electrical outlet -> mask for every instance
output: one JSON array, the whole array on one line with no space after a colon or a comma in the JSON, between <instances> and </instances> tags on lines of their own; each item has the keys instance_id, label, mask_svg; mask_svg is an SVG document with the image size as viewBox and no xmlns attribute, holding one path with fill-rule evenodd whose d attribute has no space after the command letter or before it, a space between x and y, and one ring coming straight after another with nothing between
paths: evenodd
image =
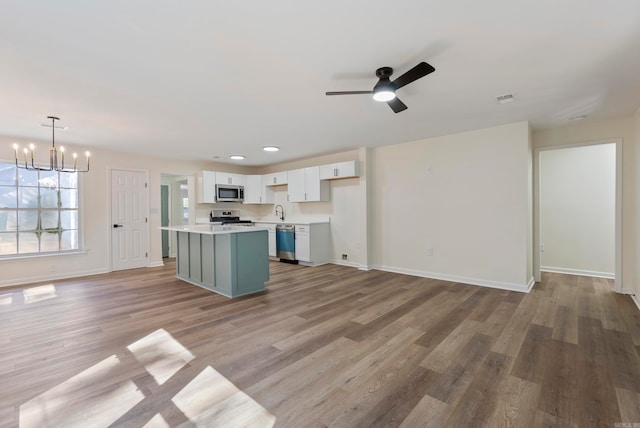
<instances>
[{"instance_id":1,"label":"electrical outlet","mask_svg":"<svg viewBox=\"0 0 640 428\"><path fill-rule=\"evenodd\" d=\"M427 256L433 256L433 248L428 248L427 251Z\"/></svg>"},{"instance_id":2,"label":"electrical outlet","mask_svg":"<svg viewBox=\"0 0 640 428\"><path fill-rule=\"evenodd\" d=\"M545 251L544 246L544 244L540 244L540 252L544 252Z\"/></svg>"},{"instance_id":3,"label":"electrical outlet","mask_svg":"<svg viewBox=\"0 0 640 428\"><path fill-rule=\"evenodd\" d=\"M346 254L342 254L342 260L348 260L348 255Z\"/></svg>"}]
</instances>

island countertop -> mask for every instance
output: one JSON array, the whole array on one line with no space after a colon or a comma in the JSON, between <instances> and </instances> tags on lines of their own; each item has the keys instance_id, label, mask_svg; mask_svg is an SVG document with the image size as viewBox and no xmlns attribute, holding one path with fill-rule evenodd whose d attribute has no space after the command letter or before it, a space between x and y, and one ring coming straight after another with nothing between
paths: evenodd
<instances>
[{"instance_id":1,"label":"island countertop","mask_svg":"<svg viewBox=\"0 0 640 428\"><path fill-rule=\"evenodd\" d=\"M180 232L185 232L211 235L250 232L261 230L268 230L264 227L256 226L222 225L215 225L200 224L196 225L170 226L158 228L164 230Z\"/></svg>"}]
</instances>

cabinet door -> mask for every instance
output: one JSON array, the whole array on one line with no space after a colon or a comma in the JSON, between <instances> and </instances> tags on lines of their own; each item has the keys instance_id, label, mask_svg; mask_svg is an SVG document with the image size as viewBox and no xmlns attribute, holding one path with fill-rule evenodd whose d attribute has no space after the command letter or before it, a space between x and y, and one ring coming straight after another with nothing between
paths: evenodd
<instances>
[{"instance_id":1,"label":"cabinet door","mask_svg":"<svg viewBox=\"0 0 640 428\"><path fill-rule=\"evenodd\" d=\"M323 180L336 178L337 173L336 164L329 164L327 165L322 165L319 167L319 171L320 179Z\"/></svg>"},{"instance_id":2,"label":"cabinet door","mask_svg":"<svg viewBox=\"0 0 640 428\"><path fill-rule=\"evenodd\" d=\"M288 194L290 202L305 202L305 168L300 169L288 171Z\"/></svg>"},{"instance_id":3,"label":"cabinet door","mask_svg":"<svg viewBox=\"0 0 640 428\"><path fill-rule=\"evenodd\" d=\"M357 177L358 175L357 161L348 161L344 162L336 163L335 167L336 173L336 177L342 178L347 177Z\"/></svg>"},{"instance_id":4,"label":"cabinet door","mask_svg":"<svg viewBox=\"0 0 640 428\"><path fill-rule=\"evenodd\" d=\"M276 236L275 225L269 225L268 228L268 240L269 256L271 257L275 257L277 256L276 245Z\"/></svg>"},{"instance_id":5,"label":"cabinet door","mask_svg":"<svg viewBox=\"0 0 640 428\"><path fill-rule=\"evenodd\" d=\"M295 256L297 260L307 262L311 262L310 255L310 238L308 230L308 226L300 226L296 225L295 238Z\"/></svg>"},{"instance_id":6,"label":"cabinet door","mask_svg":"<svg viewBox=\"0 0 640 428\"><path fill-rule=\"evenodd\" d=\"M264 177L263 181L265 186L283 185L288 183L287 176L288 176L287 171L278 172L274 173L266 174L262 177Z\"/></svg>"},{"instance_id":7,"label":"cabinet door","mask_svg":"<svg viewBox=\"0 0 640 428\"><path fill-rule=\"evenodd\" d=\"M320 201L320 186L319 167L315 167L309 167L304 169L305 183L305 201Z\"/></svg>"},{"instance_id":8,"label":"cabinet door","mask_svg":"<svg viewBox=\"0 0 640 428\"><path fill-rule=\"evenodd\" d=\"M215 176L215 180L216 184L237 185L245 185L245 176L241 174L230 173L220 172L216 172Z\"/></svg>"},{"instance_id":9,"label":"cabinet door","mask_svg":"<svg viewBox=\"0 0 640 428\"><path fill-rule=\"evenodd\" d=\"M200 171L197 175L197 188L196 197L197 203L216 203L215 192L215 177L216 173L212 171Z\"/></svg>"},{"instance_id":10,"label":"cabinet door","mask_svg":"<svg viewBox=\"0 0 640 428\"><path fill-rule=\"evenodd\" d=\"M261 175L249 175L245 177L245 183L244 204L259 204L263 202L262 199L263 194L262 177Z\"/></svg>"},{"instance_id":11,"label":"cabinet door","mask_svg":"<svg viewBox=\"0 0 640 428\"><path fill-rule=\"evenodd\" d=\"M324 180L342 178L355 177L359 177L358 166L358 162L354 160L352 161L348 161L325 165L320 166L320 179Z\"/></svg>"},{"instance_id":12,"label":"cabinet door","mask_svg":"<svg viewBox=\"0 0 640 428\"><path fill-rule=\"evenodd\" d=\"M309 167L304 169L305 181L305 197L304 201L310 202L313 201L328 201L329 199L330 186L328 181L320 180L319 165L314 167Z\"/></svg>"}]
</instances>

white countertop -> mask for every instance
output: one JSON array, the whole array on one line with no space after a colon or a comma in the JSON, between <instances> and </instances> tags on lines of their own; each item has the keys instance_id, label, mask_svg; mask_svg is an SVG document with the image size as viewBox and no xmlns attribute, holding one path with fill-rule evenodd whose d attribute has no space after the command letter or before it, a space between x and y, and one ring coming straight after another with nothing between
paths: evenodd
<instances>
[{"instance_id":1,"label":"white countertop","mask_svg":"<svg viewBox=\"0 0 640 428\"><path fill-rule=\"evenodd\" d=\"M248 226L226 225L205 225L201 224L199 225L169 226L165 227L160 227L159 229L163 230L194 233L205 234L224 234L248 232L263 230L267 230L266 228L258 226Z\"/></svg>"},{"instance_id":2,"label":"white countertop","mask_svg":"<svg viewBox=\"0 0 640 428\"><path fill-rule=\"evenodd\" d=\"M320 217L316 218L310 217L295 217L287 218L286 216L284 221L274 217L272 218L253 219L253 222L257 224L299 224L303 225L320 224L330 223L330 219L325 217Z\"/></svg>"}]
</instances>

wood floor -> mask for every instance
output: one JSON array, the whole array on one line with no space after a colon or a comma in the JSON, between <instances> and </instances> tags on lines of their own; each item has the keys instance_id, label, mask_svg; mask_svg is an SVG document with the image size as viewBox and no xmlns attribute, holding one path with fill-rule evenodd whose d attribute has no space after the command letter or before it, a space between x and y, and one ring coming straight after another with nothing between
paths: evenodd
<instances>
[{"instance_id":1,"label":"wood floor","mask_svg":"<svg viewBox=\"0 0 640 428\"><path fill-rule=\"evenodd\" d=\"M619 422L640 423L640 313L629 297L612 293L609 280L546 273L529 295L376 271L365 272L334 265L309 268L273 262L266 293L232 300L176 280L173 263L163 268L150 268L0 290L0 427L172 426L341 427L399 426L404 427L501 427L612 427Z\"/></svg>"}]
</instances>

